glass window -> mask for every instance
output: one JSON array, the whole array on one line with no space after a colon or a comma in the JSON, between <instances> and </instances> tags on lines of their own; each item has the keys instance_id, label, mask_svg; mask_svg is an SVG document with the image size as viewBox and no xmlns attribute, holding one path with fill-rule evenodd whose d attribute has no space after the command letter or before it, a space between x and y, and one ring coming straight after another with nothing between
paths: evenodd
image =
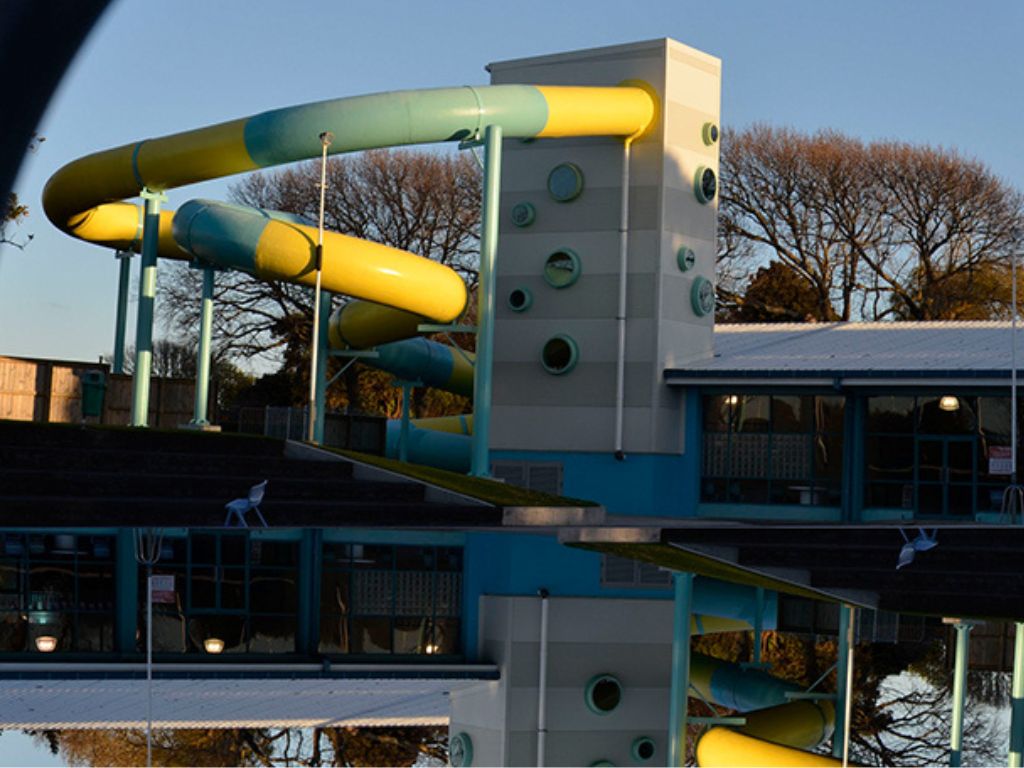
<instances>
[{"instance_id":1,"label":"glass window","mask_svg":"<svg viewBox=\"0 0 1024 768\"><path fill-rule=\"evenodd\" d=\"M114 623L114 577L115 557L113 537L69 534L26 534L4 533L0 540L0 652L23 652L57 654L67 652L107 652L113 649Z\"/></svg>"},{"instance_id":2,"label":"glass window","mask_svg":"<svg viewBox=\"0 0 1024 768\"><path fill-rule=\"evenodd\" d=\"M457 629L461 606L463 556L461 547L450 547L325 543L320 588L321 623L319 648L322 653L355 654L400 654L404 655L457 653L459 646Z\"/></svg>"},{"instance_id":3,"label":"glass window","mask_svg":"<svg viewBox=\"0 0 1024 768\"><path fill-rule=\"evenodd\" d=\"M913 433L914 396L880 396L868 398L867 431L873 433Z\"/></svg>"},{"instance_id":4,"label":"glass window","mask_svg":"<svg viewBox=\"0 0 1024 768\"><path fill-rule=\"evenodd\" d=\"M840 500L844 442L842 433L846 400L840 396L800 395L724 395L704 397L704 422L702 495L702 501L759 504L766 503L839 506Z\"/></svg>"},{"instance_id":5,"label":"glass window","mask_svg":"<svg viewBox=\"0 0 1024 768\"><path fill-rule=\"evenodd\" d=\"M298 588L298 542L271 540L235 531L190 532L188 537L165 539L154 573L175 576L174 590L165 600L154 604L154 650L163 653L190 653L208 656L238 653L296 652ZM139 650L144 650L146 581L145 569L139 569Z\"/></svg>"}]
</instances>

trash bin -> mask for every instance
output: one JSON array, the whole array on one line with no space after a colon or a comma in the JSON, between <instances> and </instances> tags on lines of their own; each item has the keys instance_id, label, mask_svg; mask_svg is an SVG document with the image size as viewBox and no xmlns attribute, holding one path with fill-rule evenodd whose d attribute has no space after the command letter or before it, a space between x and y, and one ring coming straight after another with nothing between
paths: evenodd
<instances>
[{"instance_id":1,"label":"trash bin","mask_svg":"<svg viewBox=\"0 0 1024 768\"><path fill-rule=\"evenodd\" d=\"M98 418L102 416L105 393L107 386L106 376L103 371L95 370L84 371L81 377L82 403L82 414L83 418L91 417Z\"/></svg>"}]
</instances>

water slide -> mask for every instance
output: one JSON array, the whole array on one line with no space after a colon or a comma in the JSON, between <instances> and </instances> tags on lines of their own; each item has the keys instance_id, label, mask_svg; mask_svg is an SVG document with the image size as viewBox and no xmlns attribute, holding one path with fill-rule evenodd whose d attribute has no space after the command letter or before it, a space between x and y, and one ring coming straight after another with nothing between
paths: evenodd
<instances>
[{"instance_id":1,"label":"water slide","mask_svg":"<svg viewBox=\"0 0 1024 768\"><path fill-rule=\"evenodd\" d=\"M158 192L198 182L321 156L321 132L334 133L330 153L475 138L490 124L500 124L507 138L550 138L572 136L638 136L652 124L656 110L653 98L644 88L506 85L392 92L338 99L275 110L212 126L130 144L83 157L59 169L49 181L42 197L46 214L55 225L72 236L107 247L138 250L142 239L143 205L123 202L145 189ZM331 317L329 334L333 348L379 348L378 366L400 377L466 394L472 390L472 364L454 349L415 337L420 322L451 323L465 311L469 294L455 271L422 257L372 242L330 232L324 238L322 285L325 290L358 298ZM160 212L159 256L180 259L198 258L265 279L314 285L316 229L289 215L194 199L175 211ZM468 440L447 431L434 435L414 424L410 456L447 455L455 468L468 456Z\"/></svg>"},{"instance_id":2,"label":"water slide","mask_svg":"<svg viewBox=\"0 0 1024 768\"><path fill-rule=\"evenodd\" d=\"M469 139L480 136L486 125L501 125L507 138L548 138L590 136L639 137L651 126L658 110L647 90L629 86L605 87L502 85L393 92L331 100L270 111L246 118L130 144L91 154L65 165L52 176L44 190L43 205L50 222L71 236L109 248L139 250L143 236L144 205L125 201L146 190L157 193L190 184L321 156L320 133L333 132L330 154L378 148ZM472 390L472 365L453 349L417 337L421 322L452 323L464 313L469 294L457 273L440 264L394 248L332 232L324 234L322 289L355 297L330 319L329 334L332 347L383 350L377 365L399 376L465 393ZM175 211L159 212L158 256L186 260L197 258L265 280L280 280L310 286L315 284L317 230L292 215L194 199ZM807 711L807 702L784 703L776 693L754 696L757 713L744 729L711 729L697 746L702 765L765 764L782 748L781 764L796 765L811 755L796 749L812 740L798 734L823 717ZM426 453L442 450L438 441L465 440L472 423L463 416L441 421L422 420L412 434ZM718 702L727 674L718 666L698 661L695 682L705 668L708 698ZM766 688L747 673L732 681L732 694ZM695 631L715 631L698 623Z\"/></svg>"},{"instance_id":3,"label":"water slide","mask_svg":"<svg viewBox=\"0 0 1024 768\"><path fill-rule=\"evenodd\" d=\"M833 702L826 700L790 700L786 694L803 691L800 687L761 671L695 653L691 655L690 684L704 700L738 711L746 720L745 726L714 726L700 736L696 748L697 764L705 768L746 768L776 766L840 766L842 761L809 752L831 736L834 726L835 713Z\"/></svg>"}]
</instances>

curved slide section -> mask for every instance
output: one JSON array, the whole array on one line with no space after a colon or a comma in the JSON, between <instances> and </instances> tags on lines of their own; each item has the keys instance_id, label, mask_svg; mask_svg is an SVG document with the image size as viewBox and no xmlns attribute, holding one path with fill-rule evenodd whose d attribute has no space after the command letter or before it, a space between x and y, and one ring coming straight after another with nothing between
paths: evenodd
<instances>
[{"instance_id":1,"label":"curved slide section","mask_svg":"<svg viewBox=\"0 0 1024 768\"><path fill-rule=\"evenodd\" d=\"M393 92L337 99L280 109L199 129L146 140L89 155L63 166L48 181L42 198L47 216L57 227L77 238L113 248L139 250L142 238L144 205L120 202L145 190L159 192L197 182L321 156L321 133L333 132L330 154L385 147L477 138L487 125L501 125L507 138L553 138L571 136L607 136L638 137L651 128L657 111L653 97L643 88L628 86L601 87L502 85ZM386 246L331 232L324 233L322 288L364 300L346 304L328 324L334 348L364 348L414 337L423 318L442 323L454 322L466 308L468 293L459 275L441 264ZM176 212L160 212L157 251L161 257L184 259L196 257L267 280L279 280L308 285L315 284L317 229L289 215L195 199ZM383 351L379 366L405 379L418 379L464 393L472 388L469 366L447 350L408 344ZM432 456L445 440L444 454L452 458L448 468L463 470L467 439L452 435L417 437L417 456ZM427 367L413 371L408 365L416 357Z\"/></svg>"},{"instance_id":2,"label":"curved slide section","mask_svg":"<svg viewBox=\"0 0 1024 768\"><path fill-rule=\"evenodd\" d=\"M598 87L501 85L392 92L337 99L280 109L203 128L142 141L88 155L64 166L49 179L43 194L44 210L54 225L75 237L111 247L132 248L141 236L139 205L117 202L137 196L142 190L160 191L286 163L319 157L322 150L319 135L326 130L335 135L330 154L385 147L459 140L478 136L488 124L500 124L508 138L538 138L576 136L638 136L648 129L656 114L653 99L645 90L635 87ZM186 257L171 235L171 214L161 215L160 255L174 258Z\"/></svg>"},{"instance_id":3,"label":"curved slide section","mask_svg":"<svg viewBox=\"0 0 1024 768\"><path fill-rule=\"evenodd\" d=\"M697 761L699 766L727 768L734 766L828 766L841 764L832 758L809 752L831 736L834 727L835 713L832 701L790 700L786 693L801 691L800 686L780 679L757 669L750 669L701 654L692 654L691 659L690 684L704 699L743 713L747 724L735 728L719 726L713 727L701 736L697 744Z\"/></svg>"}]
</instances>

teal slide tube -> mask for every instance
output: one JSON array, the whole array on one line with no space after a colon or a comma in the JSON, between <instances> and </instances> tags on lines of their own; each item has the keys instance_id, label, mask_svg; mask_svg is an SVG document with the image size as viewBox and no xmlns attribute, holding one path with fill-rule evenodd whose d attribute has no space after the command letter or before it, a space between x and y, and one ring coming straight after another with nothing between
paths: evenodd
<instances>
[{"instance_id":1,"label":"teal slide tube","mask_svg":"<svg viewBox=\"0 0 1024 768\"><path fill-rule=\"evenodd\" d=\"M454 355L460 354L449 346L419 337L376 346L379 357L365 360L367 364L395 375L398 379L411 380L419 380L426 386L439 388L465 396L472 396L472 379L466 380L454 377L455 361Z\"/></svg>"},{"instance_id":2,"label":"teal slide tube","mask_svg":"<svg viewBox=\"0 0 1024 768\"><path fill-rule=\"evenodd\" d=\"M421 464L464 474L469 470L471 455L471 437L453 433L418 428L410 423L408 433L407 460L412 463ZM399 459L401 424L400 420L392 420L387 423L386 440L386 457L394 459Z\"/></svg>"}]
</instances>

